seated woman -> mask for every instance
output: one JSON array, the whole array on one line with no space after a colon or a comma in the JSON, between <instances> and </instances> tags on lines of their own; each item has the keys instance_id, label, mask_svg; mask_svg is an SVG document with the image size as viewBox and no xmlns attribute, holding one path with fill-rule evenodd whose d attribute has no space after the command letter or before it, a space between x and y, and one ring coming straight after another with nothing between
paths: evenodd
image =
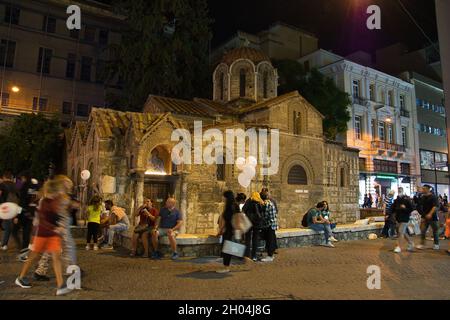
<instances>
[{"instance_id":1,"label":"seated woman","mask_svg":"<svg viewBox=\"0 0 450 320\"><path fill-rule=\"evenodd\" d=\"M137 245L139 237L141 237L143 242L144 252L143 257L148 259L149 239L149 234L154 228L159 214L157 209L153 207L153 200L145 198L143 205L137 209L137 214L139 217L139 224L135 227L132 240L132 250L130 256L134 257L136 254Z\"/></svg>"},{"instance_id":2,"label":"seated woman","mask_svg":"<svg viewBox=\"0 0 450 320\"><path fill-rule=\"evenodd\" d=\"M325 206L323 210L321 211L321 215L323 219L328 220L330 223L330 227L331 229L335 229L336 227L336 223L333 223L331 217L331 212L329 210L329 205L327 201L323 201L323 202Z\"/></svg>"}]
</instances>

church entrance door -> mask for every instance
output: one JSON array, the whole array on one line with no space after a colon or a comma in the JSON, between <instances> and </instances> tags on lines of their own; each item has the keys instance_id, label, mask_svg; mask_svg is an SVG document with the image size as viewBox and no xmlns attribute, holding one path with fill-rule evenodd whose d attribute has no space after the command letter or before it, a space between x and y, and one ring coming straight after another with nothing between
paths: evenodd
<instances>
[{"instance_id":1,"label":"church entrance door","mask_svg":"<svg viewBox=\"0 0 450 320\"><path fill-rule=\"evenodd\" d=\"M159 210L165 205L165 200L169 197L170 191L170 183L166 182L146 182L144 188L144 197L152 199L154 201L153 205Z\"/></svg>"}]
</instances>

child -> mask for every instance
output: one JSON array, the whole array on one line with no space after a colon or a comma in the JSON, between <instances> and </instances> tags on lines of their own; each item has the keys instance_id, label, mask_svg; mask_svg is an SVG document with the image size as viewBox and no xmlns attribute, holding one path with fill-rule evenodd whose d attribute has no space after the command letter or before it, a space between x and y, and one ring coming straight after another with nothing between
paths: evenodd
<instances>
[{"instance_id":1,"label":"child","mask_svg":"<svg viewBox=\"0 0 450 320\"><path fill-rule=\"evenodd\" d=\"M86 250L91 250L91 238L94 242L94 251L97 251L99 249L98 244L98 234L100 226L100 221L102 210L102 201L100 197L96 195L94 195L91 200L89 205L87 209L88 228Z\"/></svg>"}]
</instances>

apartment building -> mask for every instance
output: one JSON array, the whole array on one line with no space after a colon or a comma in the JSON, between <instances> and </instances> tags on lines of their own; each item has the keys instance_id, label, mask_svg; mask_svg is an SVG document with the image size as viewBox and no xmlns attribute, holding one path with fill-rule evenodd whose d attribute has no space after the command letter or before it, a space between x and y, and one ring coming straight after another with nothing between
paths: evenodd
<instances>
[{"instance_id":1,"label":"apartment building","mask_svg":"<svg viewBox=\"0 0 450 320\"><path fill-rule=\"evenodd\" d=\"M375 197L385 195L391 190L397 191L398 187L403 187L408 195L415 191L416 184L420 181L420 173L417 117L414 84L352 61L348 59L321 49L298 60L306 66L316 67L325 75L333 79L338 87L349 94L352 100L352 104L348 106L351 117L347 132L338 138L349 146L360 150L360 175L359 180L360 204L362 204L364 195L370 193Z\"/></svg>"},{"instance_id":2,"label":"apartment building","mask_svg":"<svg viewBox=\"0 0 450 320\"><path fill-rule=\"evenodd\" d=\"M105 83L105 64L112 57L109 46L120 42L120 29L123 19L111 13L108 6L92 1L78 1L56 0L43 1L35 0L16 0L14 1L0 1L0 57L1 97L0 118L5 121L16 115L23 113L38 112L46 114L57 114L64 126L68 126L74 120L86 120L93 106L101 107L105 106L106 89L119 90L118 85ZM82 30L69 30L66 25L67 16L66 9L71 4L79 5L81 9Z\"/></svg>"}]
</instances>

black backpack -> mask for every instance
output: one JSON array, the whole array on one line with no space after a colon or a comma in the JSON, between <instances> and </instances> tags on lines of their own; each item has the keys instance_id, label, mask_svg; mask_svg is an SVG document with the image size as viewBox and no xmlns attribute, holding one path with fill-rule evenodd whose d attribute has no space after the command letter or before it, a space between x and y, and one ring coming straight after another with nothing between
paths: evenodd
<instances>
[{"instance_id":1,"label":"black backpack","mask_svg":"<svg viewBox=\"0 0 450 320\"><path fill-rule=\"evenodd\" d=\"M301 222L301 225L306 228L307 226L308 228L308 221L309 209L308 212L305 214L304 215Z\"/></svg>"}]
</instances>

